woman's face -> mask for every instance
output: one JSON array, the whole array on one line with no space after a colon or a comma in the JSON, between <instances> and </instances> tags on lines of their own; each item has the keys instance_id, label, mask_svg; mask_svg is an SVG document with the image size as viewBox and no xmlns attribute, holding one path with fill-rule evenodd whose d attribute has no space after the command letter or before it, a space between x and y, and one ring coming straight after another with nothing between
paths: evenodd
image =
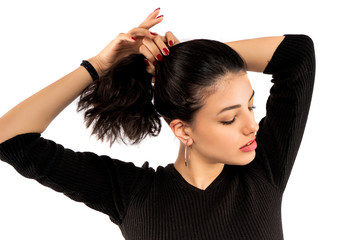
<instances>
[{"instance_id":1,"label":"woman's face","mask_svg":"<svg viewBox=\"0 0 360 240\"><path fill-rule=\"evenodd\" d=\"M223 163L233 165L245 165L249 163L254 159L255 155L256 141L246 148L242 147L254 139L259 127L255 121L253 109L254 93L247 75L244 71L237 73L230 73L224 76L220 81L214 93L205 98L205 104L196 114L191 128L193 143L191 147L191 157L211 163Z\"/></svg>"}]
</instances>

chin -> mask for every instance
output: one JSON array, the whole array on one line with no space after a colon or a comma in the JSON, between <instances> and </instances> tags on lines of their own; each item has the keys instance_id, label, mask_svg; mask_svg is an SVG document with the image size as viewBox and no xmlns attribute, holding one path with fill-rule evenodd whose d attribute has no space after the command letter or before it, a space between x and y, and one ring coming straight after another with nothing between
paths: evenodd
<instances>
[{"instance_id":1,"label":"chin","mask_svg":"<svg viewBox=\"0 0 360 240\"><path fill-rule=\"evenodd\" d=\"M255 151L251 151L253 152L248 152L244 154L243 153L243 157L242 155L241 158L236 160L232 165L238 165L243 166L247 165L253 161L255 159L256 153Z\"/></svg>"}]
</instances>

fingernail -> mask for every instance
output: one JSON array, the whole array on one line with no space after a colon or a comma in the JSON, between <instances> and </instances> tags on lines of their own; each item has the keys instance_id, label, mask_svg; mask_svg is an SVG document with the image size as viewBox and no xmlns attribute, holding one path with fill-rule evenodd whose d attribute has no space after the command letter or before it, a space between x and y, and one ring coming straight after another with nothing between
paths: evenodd
<instances>
[{"instance_id":1,"label":"fingernail","mask_svg":"<svg viewBox=\"0 0 360 240\"><path fill-rule=\"evenodd\" d=\"M156 19L163 17L163 15L159 15L161 16L156 17Z\"/></svg>"},{"instance_id":2,"label":"fingernail","mask_svg":"<svg viewBox=\"0 0 360 240\"><path fill-rule=\"evenodd\" d=\"M153 63L154 66L158 65L157 64L156 60L154 60Z\"/></svg>"},{"instance_id":3,"label":"fingernail","mask_svg":"<svg viewBox=\"0 0 360 240\"><path fill-rule=\"evenodd\" d=\"M169 41L169 46L173 46L174 44L172 40Z\"/></svg>"},{"instance_id":4,"label":"fingernail","mask_svg":"<svg viewBox=\"0 0 360 240\"><path fill-rule=\"evenodd\" d=\"M135 41L136 41L138 40L134 37L130 37Z\"/></svg>"},{"instance_id":5,"label":"fingernail","mask_svg":"<svg viewBox=\"0 0 360 240\"><path fill-rule=\"evenodd\" d=\"M158 61L162 61L162 55L160 54L158 54L156 58L157 58Z\"/></svg>"},{"instance_id":6,"label":"fingernail","mask_svg":"<svg viewBox=\"0 0 360 240\"><path fill-rule=\"evenodd\" d=\"M169 50L167 48L163 48L163 51L167 57L169 54Z\"/></svg>"},{"instance_id":7,"label":"fingernail","mask_svg":"<svg viewBox=\"0 0 360 240\"><path fill-rule=\"evenodd\" d=\"M149 33L152 35L157 36L159 34L152 32Z\"/></svg>"},{"instance_id":8,"label":"fingernail","mask_svg":"<svg viewBox=\"0 0 360 240\"><path fill-rule=\"evenodd\" d=\"M158 10L160 10L160 8L158 8L153 11L156 12Z\"/></svg>"},{"instance_id":9,"label":"fingernail","mask_svg":"<svg viewBox=\"0 0 360 240\"><path fill-rule=\"evenodd\" d=\"M150 64L148 60L146 59L144 59L145 62L147 66L150 66Z\"/></svg>"}]
</instances>

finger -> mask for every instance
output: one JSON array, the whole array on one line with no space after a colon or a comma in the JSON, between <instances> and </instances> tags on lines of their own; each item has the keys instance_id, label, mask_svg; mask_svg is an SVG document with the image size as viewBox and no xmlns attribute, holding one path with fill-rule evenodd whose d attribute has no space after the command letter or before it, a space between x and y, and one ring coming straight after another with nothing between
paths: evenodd
<instances>
[{"instance_id":1,"label":"finger","mask_svg":"<svg viewBox=\"0 0 360 240\"><path fill-rule=\"evenodd\" d=\"M155 66L151 63L154 62L156 63L156 61L151 53L147 48L147 47L143 45L139 47L139 52L145 56L144 60L147 67L146 68L147 72L154 76L155 73Z\"/></svg>"},{"instance_id":2,"label":"finger","mask_svg":"<svg viewBox=\"0 0 360 240\"><path fill-rule=\"evenodd\" d=\"M157 37L153 39L153 40L164 56L168 56L170 52L168 48L160 36L157 36Z\"/></svg>"},{"instance_id":3,"label":"finger","mask_svg":"<svg viewBox=\"0 0 360 240\"><path fill-rule=\"evenodd\" d=\"M155 75L155 66L153 65L145 58L144 60L147 66L146 69L147 72L152 75Z\"/></svg>"},{"instance_id":4,"label":"finger","mask_svg":"<svg viewBox=\"0 0 360 240\"><path fill-rule=\"evenodd\" d=\"M155 58L156 60L161 61L162 61L162 53L158 47L153 40L146 38L143 39L143 44Z\"/></svg>"},{"instance_id":5,"label":"finger","mask_svg":"<svg viewBox=\"0 0 360 240\"><path fill-rule=\"evenodd\" d=\"M163 20L163 15L159 15L160 11L160 8L159 8L154 11L155 12L150 13L146 19L139 25L139 27L149 29L159 23Z\"/></svg>"},{"instance_id":6,"label":"finger","mask_svg":"<svg viewBox=\"0 0 360 240\"><path fill-rule=\"evenodd\" d=\"M150 51L145 45L141 45L139 49L139 52L145 56L145 58L149 61L145 63L150 63L148 64L147 64L149 68L150 67L154 67L154 64L156 64L156 60L154 56Z\"/></svg>"},{"instance_id":7,"label":"finger","mask_svg":"<svg viewBox=\"0 0 360 240\"><path fill-rule=\"evenodd\" d=\"M121 34L118 34L116 38L115 38L109 43L108 47L113 48L117 48L118 45L123 41L136 42L136 38L128 34L123 33L119 33Z\"/></svg>"},{"instance_id":8,"label":"finger","mask_svg":"<svg viewBox=\"0 0 360 240\"><path fill-rule=\"evenodd\" d=\"M171 47L179 43L180 43L180 42L176 36L170 31L168 31L167 33L166 31L165 38L167 43L169 47Z\"/></svg>"},{"instance_id":9,"label":"finger","mask_svg":"<svg viewBox=\"0 0 360 240\"><path fill-rule=\"evenodd\" d=\"M155 80L154 76L155 74L155 67L152 65L151 67L147 67L146 69L149 74L153 75L152 79L152 82L155 82L153 80Z\"/></svg>"},{"instance_id":10,"label":"finger","mask_svg":"<svg viewBox=\"0 0 360 240\"><path fill-rule=\"evenodd\" d=\"M152 82L155 82L153 81L155 78L154 79L155 71L155 66L152 64L151 64L149 60L145 58L144 60L147 67L146 66L146 70L149 74L153 75L152 79Z\"/></svg>"},{"instance_id":11,"label":"finger","mask_svg":"<svg viewBox=\"0 0 360 240\"><path fill-rule=\"evenodd\" d=\"M158 34L150 31L149 30L144 28L141 28L137 27L139 28L134 28L128 32L128 34L136 38L141 37L149 38L151 39L155 38Z\"/></svg>"}]
</instances>

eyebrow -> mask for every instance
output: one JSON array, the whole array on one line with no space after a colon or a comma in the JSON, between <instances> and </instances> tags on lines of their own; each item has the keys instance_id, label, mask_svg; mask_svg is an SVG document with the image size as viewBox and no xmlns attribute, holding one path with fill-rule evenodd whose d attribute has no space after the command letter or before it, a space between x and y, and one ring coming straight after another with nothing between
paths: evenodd
<instances>
[{"instance_id":1,"label":"eyebrow","mask_svg":"<svg viewBox=\"0 0 360 240\"><path fill-rule=\"evenodd\" d=\"M218 115L223 112L226 111L231 110L236 108L240 108L241 106L241 104L235 104L237 105L232 105L224 108L218 113L216 114ZM251 101L254 96L255 92L253 89L253 92L249 100L249 102Z\"/></svg>"}]
</instances>

